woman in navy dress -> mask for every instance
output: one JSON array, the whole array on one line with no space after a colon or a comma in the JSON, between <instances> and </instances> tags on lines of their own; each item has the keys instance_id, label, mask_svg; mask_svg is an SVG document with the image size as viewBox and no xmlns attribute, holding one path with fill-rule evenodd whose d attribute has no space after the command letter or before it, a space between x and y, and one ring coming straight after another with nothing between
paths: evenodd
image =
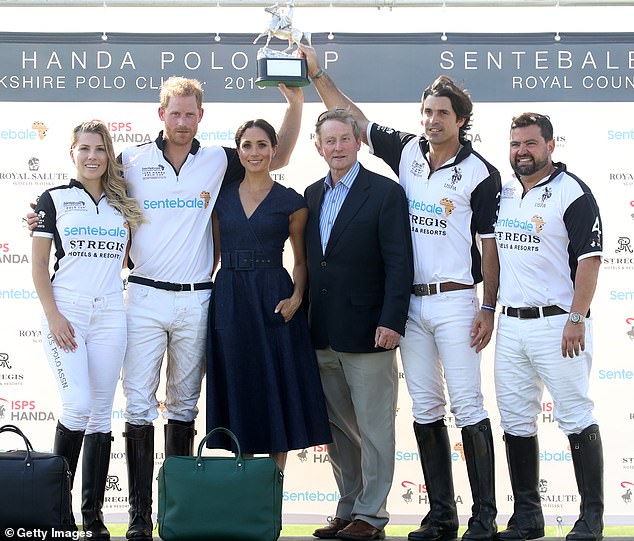
<instances>
[{"instance_id":1,"label":"woman in navy dress","mask_svg":"<svg viewBox=\"0 0 634 541\"><path fill-rule=\"evenodd\" d=\"M235 433L245 454L268 453L284 468L287 451L330 442L331 438L327 413L315 354L312 346L305 313L300 308L307 280L304 240L308 212L303 196L273 181L269 167L277 148L277 137L272 126L262 119L245 122L237 131L235 137L241 162L245 169L244 181L223 187L214 210L214 242L221 265L216 277L210 305L207 357L207 428L226 427ZM294 257L292 278L282 265L282 250L289 237ZM208 447L235 450L227 436L219 434L208 440Z\"/></svg>"}]
</instances>

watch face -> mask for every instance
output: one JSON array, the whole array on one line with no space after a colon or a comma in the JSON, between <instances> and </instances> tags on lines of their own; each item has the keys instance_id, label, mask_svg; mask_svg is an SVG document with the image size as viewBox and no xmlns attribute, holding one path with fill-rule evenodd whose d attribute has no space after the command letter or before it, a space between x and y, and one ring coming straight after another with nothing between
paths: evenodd
<instances>
[{"instance_id":1,"label":"watch face","mask_svg":"<svg viewBox=\"0 0 634 541\"><path fill-rule=\"evenodd\" d=\"M574 312L570 314L570 321L574 324L576 324L580 322L581 320L581 316L579 313L575 312Z\"/></svg>"}]
</instances>

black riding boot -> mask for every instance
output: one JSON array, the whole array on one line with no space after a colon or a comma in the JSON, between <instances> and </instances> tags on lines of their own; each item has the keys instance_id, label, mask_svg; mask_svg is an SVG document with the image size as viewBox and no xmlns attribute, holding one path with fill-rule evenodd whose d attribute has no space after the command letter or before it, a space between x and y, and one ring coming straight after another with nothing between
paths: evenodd
<instances>
[{"instance_id":1,"label":"black riding boot","mask_svg":"<svg viewBox=\"0 0 634 541\"><path fill-rule=\"evenodd\" d=\"M84 436L84 430L73 431L68 429L58 421L56 429L53 449L53 453L59 455L63 456L67 459L73 482L75 475Z\"/></svg>"},{"instance_id":2,"label":"black riding boot","mask_svg":"<svg viewBox=\"0 0 634 541\"><path fill-rule=\"evenodd\" d=\"M419 424L414 421L414 430L419 450L424 477L430 504L430 511L422 520L420 528L408 534L408 540L413 541L448 541L456 539L459 524L454 494L451 464L451 449L447 429L442 419L430 424Z\"/></svg>"},{"instance_id":3,"label":"black riding boot","mask_svg":"<svg viewBox=\"0 0 634 541\"><path fill-rule=\"evenodd\" d=\"M604 509L603 490L603 457L602 442L598 425L594 424L585 429L579 434L573 434L569 437L576 480L579 492L581 496L580 515L570 532L566 537L566 541L600 541L603 537L603 513Z\"/></svg>"},{"instance_id":4,"label":"black riding boot","mask_svg":"<svg viewBox=\"0 0 634 541\"><path fill-rule=\"evenodd\" d=\"M194 426L194 421L189 422L185 422L173 420L168 420L168 424L165 425L165 459L169 456L193 456L194 437L196 433Z\"/></svg>"},{"instance_id":5,"label":"black riding boot","mask_svg":"<svg viewBox=\"0 0 634 541\"><path fill-rule=\"evenodd\" d=\"M152 486L154 466L154 425L134 425L126 422L124 434L125 438L129 488L129 526L125 538L137 541L152 541Z\"/></svg>"},{"instance_id":6,"label":"black riding boot","mask_svg":"<svg viewBox=\"0 0 634 541\"><path fill-rule=\"evenodd\" d=\"M104 523L102 509L109 464L112 438L111 432L87 434L84 438L84 450L82 464L82 512L84 532L90 532L89 537L94 540L110 540L110 534Z\"/></svg>"},{"instance_id":7,"label":"black riding boot","mask_svg":"<svg viewBox=\"0 0 634 541\"><path fill-rule=\"evenodd\" d=\"M473 501L472 514L468 523L468 528L462 537L463 541L476 541L493 539L497 531L497 525L495 519L497 514L495 491L494 449L490 421L487 417L477 424L462 428L462 434L463 446Z\"/></svg>"},{"instance_id":8,"label":"black riding boot","mask_svg":"<svg viewBox=\"0 0 634 541\"><path fill-rule=\"evenodd\" d=\"M68 429L58 421L56 428L53 449L53 453L65 457L67 461L71 475L71 488L72 488L84 436L84 430L73 431ZM68 527L69 531L77 531L77 527L73 515L70 515Z\"/></svg>"},{"instance_id":9,"label":"black riding boot","mask_svg":"<svg viewBox=\"0 0 634 541\"><path fill-rule=\"evenodd\" d=\"M507 525L507 529L497 534L496 538L501 541L522 541L544 537L544 520L538 487L539 483L539 456L537 436L527 437L522 437L505 434L504 436L508 465L514 500L514 511Z\"/></svg>"}]
</instances>

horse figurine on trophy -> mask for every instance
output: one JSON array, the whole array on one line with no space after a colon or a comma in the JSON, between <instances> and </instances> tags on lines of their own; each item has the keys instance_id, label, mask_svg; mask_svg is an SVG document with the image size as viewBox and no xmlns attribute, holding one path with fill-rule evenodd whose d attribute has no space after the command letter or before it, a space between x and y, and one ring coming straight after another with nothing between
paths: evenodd
<instances>
[{"instance_id":1,"label":"horse figurine on trophy","mask_svg":"<svg viewBox=\"0 0 634 541\"><path fill-rule=\"evenodd\" d=\"M293 11L293 0L289 0L285 9L281 8L278 3L265 9L272 17L267 29L255 38L253 44L257 43L262 37L267 36L266 44L257 51L257 63L258 77L255 82L260 86L276 86L280 83L290 86L305 86L309 84L306 60L299 55L299 50L294 48L304 38L311 46L311 38L310 33L304 33L300 30L292 27ZM288 47L281 51L269 48L269 43L273 37L288 41Z\"/></svg>"},{"instance_id":2,"label":"horse figurine on trophy","mask_svg":"<svg viewBox=\"0 0 634 541\"><path fill-rule=\"evenodd\" d=\"M266 35L267 39L263 49L267 50L272 37L288 41L289 45L285 50L279 52L278 54L288 54L292 49L294 45L300 43L304 37L309 45L311 45L311 33L303 33L300 29L293 28L292 23L294 2L291 0L285 5L287 6L285 11L277 4L264 8L267 13L271 14L271 20L267 28L260 34L256 38L253 43L254 44Z\"/></svg>"}]
</instances>

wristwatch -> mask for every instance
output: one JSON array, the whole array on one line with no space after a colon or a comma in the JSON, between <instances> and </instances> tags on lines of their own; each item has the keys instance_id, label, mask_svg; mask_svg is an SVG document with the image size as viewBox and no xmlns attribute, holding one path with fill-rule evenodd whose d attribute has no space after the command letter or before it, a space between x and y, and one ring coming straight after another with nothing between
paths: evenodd
<instances>
[{"instance_id":1,"label":"wristwatch","mask_svg":"<svg viewBox=\"0 0 634 541\"><path fill-rule=\"evenodd\" d=\"M569 320L573 325L577 325L581 323L584 323L585 319L586 319L585 316L578 312L571 312L569 315Z\"/></svg>"}]
</instances>

